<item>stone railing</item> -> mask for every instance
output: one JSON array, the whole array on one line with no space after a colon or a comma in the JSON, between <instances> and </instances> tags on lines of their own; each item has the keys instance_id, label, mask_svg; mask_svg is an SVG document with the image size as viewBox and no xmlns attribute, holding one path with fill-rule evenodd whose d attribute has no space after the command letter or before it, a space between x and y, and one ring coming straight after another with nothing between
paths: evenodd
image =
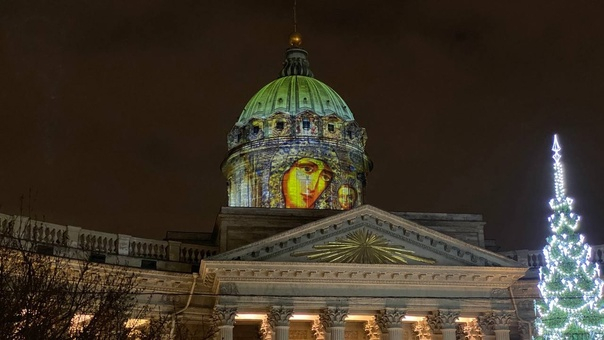
<instances>
[{"instance_id":1,"label":"stone railing","mask_svg":"<svg viewBox=\"0 0 604 340\"><path fill-rule=\"evenodd\" d=\"M217 253L218 247L190 244L174 241L166 241L134 237L130 235L107 233L98 231L83 229L79 227L61 225L33 220L26 217L0 214L0 235L4 235L19 239L41 243L81 249L98 253L121 255L142 258L197 264L203 259Z\"/></svg>"},{"instance_id":2,"label":"stone railing","mask_svg":"<svg viewBox=\"0 0 604 340\"><path fill-rule=\"evenodd\" d=\"M509 258L517 261L521 263L530 268L539 268L545 264L545 259L541 249L539 250L518 250L502 252L498 253ZM590 258L592 262L600 263L600 264L604 262L604 245L597 245L591 247L591 256Z\"/></svg>"}]
</instances>

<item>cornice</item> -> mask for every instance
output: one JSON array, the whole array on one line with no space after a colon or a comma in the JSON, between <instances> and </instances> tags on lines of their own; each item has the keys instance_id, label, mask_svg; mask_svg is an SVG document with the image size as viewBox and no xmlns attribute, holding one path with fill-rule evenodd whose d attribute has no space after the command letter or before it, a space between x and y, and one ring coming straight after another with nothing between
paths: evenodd
<instances>
[{"instance_id":1,"label":"cornice","mask_svg":"<svg viewBox=\"0 0 604 340\"><path fill-rule=\"evenodd\" d=\"M124 275L130 275L134 276L137 288L143 289L145 293L155 294L160 293L189 292L193 279L193 275L189 273L168 272L153 270L148 270L104 264L90 263L89 271L96 272L101 275L109 275L112 273L121 273ZM74 270L77 270L79 263L76 261L69 261L70 264Z\"/></svg>"},{"instance_id":2,"label":"cornice","mask_svg":"<svg viewBox=\"0 0 604 340\"><path fill-rule=\"evenodd\" d=\"M507 288L524 275L525 268L496 267L444 266L416 265L411 266L403 265L379 265L327 263L271 262L239 261L202 261L201 274L203 283L208 286L212 286L214 292L218 287L219 282L268 282L272 284L281 283L352 284L405 285L405 287L413 286L424 287L441 287L445 286L449 288L460 287L464 288L471 287Z\"/></svg>"}]
</instances>

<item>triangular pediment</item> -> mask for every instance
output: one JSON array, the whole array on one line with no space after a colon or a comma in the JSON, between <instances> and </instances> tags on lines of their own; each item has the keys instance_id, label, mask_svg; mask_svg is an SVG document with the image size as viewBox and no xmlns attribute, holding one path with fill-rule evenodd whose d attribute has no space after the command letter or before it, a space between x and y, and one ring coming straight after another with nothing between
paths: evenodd
<instances>
[{"instance_id":1,"label":"triangular pediment","mask_svg":"<svg viewBox=\"0 0 604 340\"><path fill-rule=\"evenodd\" d=\"M467 243L369 205L365 205L358 208L310 223L230 251L211 257L206 261L251 261L293 263L299 262L310 263L316 262L339 263L393 264L452 266L515 267L523 267L520 263L476 246Z\"/></svg>"}]
</instances>

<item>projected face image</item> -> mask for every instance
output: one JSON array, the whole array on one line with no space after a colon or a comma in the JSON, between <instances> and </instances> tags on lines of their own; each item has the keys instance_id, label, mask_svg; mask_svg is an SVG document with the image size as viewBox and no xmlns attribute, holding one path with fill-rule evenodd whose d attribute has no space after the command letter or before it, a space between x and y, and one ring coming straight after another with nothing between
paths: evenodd
<instances>
[{"instance_id":1,"label":"projected face image","mask_svg":"<svg viewBox=\"0 0 604 340\"><path fill-rule=\"evenodd\" d=\"M282 189L285 200L285 204L286 208L313 208L316 201L332 180L334 174L328 164L320 160L312 158L302 158L298 160L284 173L282 181Z\"/></svg>"},{"instance_id":2,"label":"projected face image","mask_svg":"<svg viewBox=\"0 0 604 340\"><path fill-rule=\"evenodd\" d=\"M357 193L355 189L350 186L345 184L341 186L338 190L338 201L340 205L343 210L347 210L351 209L354 205L356 201L357 197Z\"/></svg>"}]
</instances>

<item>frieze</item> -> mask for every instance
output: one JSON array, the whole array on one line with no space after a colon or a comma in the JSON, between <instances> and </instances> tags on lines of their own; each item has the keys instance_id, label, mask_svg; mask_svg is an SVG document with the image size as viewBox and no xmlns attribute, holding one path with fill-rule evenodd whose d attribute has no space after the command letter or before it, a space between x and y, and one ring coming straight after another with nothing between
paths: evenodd
<instances>
[{"instance_id":1,"label":"frieze","mask_svg":"<svg viewBox=\"0 0 604 340\"><path fill-rule=\"evenodd\" d=\"M204 264L203 273L206 280L213 282L215 291L218 283L213 276L217 276L218 280L235 281L268 282L277 280L281 282L316 282L337 280L346 283L367 283L412 284L440 286L454 284L500 288L505 288L524 275L524 268L462 267L436 267L427 265L407 266L405 272L401 272L397 266L387 265L372 265L369 269L366 265L355 264L280 263L239 261L213 261Z\"/></svg>"},{"instance_id":2,"label":"frieze","mask_svg":"<svg viewBox=\"0 0 604 340\"><path fill-rule=\"evenodd\" d=\"M190 290L191 286L193 283L193 278L191 274L171 273L167 275L158 276L148 272L137 273L136 281L136 285L144 291L142 292L157 293L179 293Z\"/></svg>"},{"instance_id":3,"label":"frieze","mask_svg":"<svg viewBox=\"0 0 604 340\"><path fill-rule=\"evenodd\" d=\"M220 294L229 295L235 295L239 294L239 292L236 284L234 283L227 282L220 285L220 291L219 289Z\"/></svg>"},{"instance_id":4,"label":"frieze","mask_svg":"<svg viewBox=\"0 0 604 340\"><path fill-rule=\"evenodd\" d=\"M491 292L491 296L495 298L507 298L508 296L508 290L506 289L492 289Z\"/></svg>"}]
</instances>

